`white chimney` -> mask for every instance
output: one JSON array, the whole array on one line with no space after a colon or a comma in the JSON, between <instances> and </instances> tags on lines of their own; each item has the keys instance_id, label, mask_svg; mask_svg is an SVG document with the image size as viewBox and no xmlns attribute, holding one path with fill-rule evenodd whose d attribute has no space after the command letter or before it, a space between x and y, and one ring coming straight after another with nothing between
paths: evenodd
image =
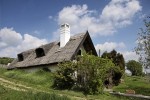
<instances>
[{"instance_id":1,"label":"white chimney","mask_svg":"<svg viewBox=\"0 0 150 100\"><path fill-rule=\"evenodd\" d=\"M60 28L60 47L64 47L66 45L70 38L70 28L69 24L65 23L66 24L62 24Z\"/></svg>"}]
</instances>

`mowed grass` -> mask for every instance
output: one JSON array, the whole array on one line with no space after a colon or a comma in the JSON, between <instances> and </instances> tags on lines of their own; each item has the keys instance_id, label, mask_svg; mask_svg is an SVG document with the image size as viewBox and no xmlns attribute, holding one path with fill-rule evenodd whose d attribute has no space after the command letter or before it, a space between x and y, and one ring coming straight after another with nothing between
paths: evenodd
<instances>
[{"instance_id":1,"label":"mowed grass","mask_svg":"<svg viewBox=\"0 0 150 100\"><path fill-rule=\"evenodd\" d=\"M128 90L131 89L135 91L136 94L141 94L145 95L150 96L150 76L141 77L135 76L129 76L131 77L126 76L124 80L125 81L120 84L118 85L120 86L115 86L113 89L113 90L118 91L125 93L127 89Z\"/></svg>"},{"instance_id":2,"label":"mowed grass","mask_svg":"<svg viewBox=\"0 0 150 100\"><path fill-rule=\"evenodd\" d=\"M62 98L69 98L72 100L86 100L84 99L91 100L96 100L94 99L101 100L134 100L133 98L129 98L120 96L116 96L112 95L107 92L104 92L104 94L96 95L86 95L86 96L81 92L70 90L56 90L51 87L53 83L53 73L42 71L44 70L40 70L36 72L31 72L33 73L26 72L22 70L8 70L0 68L0 76L3 78L13 82L18 83L29 86L30 87L34 88L37 90L48 92L48 93L39 92L33 93L35 91L33 90L25 92L16 91L11 89L6 89L4 90L12 91L10 94L16 95L18 94L23 97L25 97L29 95L29 98L36 98L36 99L33 100L37 100L37 97L38 98L42 98L45 94L45 97L50 98L49 96L52 96L57 94L58 98L60 96L66 96ZM142 85L148 84L148 83L147 79L140 77L126 77L125 80L126 81L113 89L116 91L125 92L126 89L131 89L134 87L131 85L140 83L141 85L141 87L143 87ZM5 92L7 93L0 93L0 98L3 94L3 98L4 96L9 98L9 94L10 93ZM145 90L144 94L148 94L150 93L149 90ZM25 99L16 98L18 99L13 99L16 100L23 100ZM150 89L150 86L146 86L147 89ZM36 96L39 94L42 95L41 97ZM63 100L61 99L56 99L59 100ZM136 88L136 84L135 86L134 88ZM131 82L134 81L135 83ZM31 100L33 99L28 99ZM42 99L45 100L47 99ZM132 88L130 88L131 86ZM142 89L141 91L143 91ZM0 99L1 100L1 97ZM38 99L39 100L41 99Z\"/></svg>"}]
</instances>

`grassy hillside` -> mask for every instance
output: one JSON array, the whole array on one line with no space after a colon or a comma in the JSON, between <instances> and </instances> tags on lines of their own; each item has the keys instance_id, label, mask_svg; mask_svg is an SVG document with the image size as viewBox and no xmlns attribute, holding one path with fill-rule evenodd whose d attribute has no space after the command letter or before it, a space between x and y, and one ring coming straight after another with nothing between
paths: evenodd
<instances>
[{"instance_id":1,"label":"grassy hillside","mask_svg":"<svg viewBox=\"0 0 150 100\"><path fill-rule=\"evenodd\" d=\"M22 70L13 70L7 71L6 69L0 68L0 100L5 100L5 99L9 100L10 98L14 98L14 100L19 100L22 98L20 97L27 98L31 98L30 100L34 99L35 100L38 98L38 100L43 100L41 99L45 97L45 99L50 98L58 98L56 99L51 99L54 100L69 100L67 99L76 100L86 100L84 99L96 100L94 99L101 100L133 100L133 98L118 97L108 94L110 93L105 92L104 94L98 95L86 95L86 97L83 93L69 90L54 90L51 86L53 83L53 74L48 72L45 72L41 70L37 71L38 72L29 73ZM147 80L145 79L141 80L143 79L139 77L129 77L125 78L125 83L123 83L116 87L114 87L114 90L124 92L126 88L125 87L131 88L129 86L132 86L133 82L131 81L136 80L134 83L134 84L138 84L135 82L140 82L141 86L147 84ZM148 95L150 93L149 91L145 91L144 94ZM144 88L146 88L149 90L150 90L150 86L148 85ZM126 82L128 82L128 87L126 84ZM141 91L143 91L142 89ZM61 99L58 99L59 98Z\"/></svg>"},{"instance_id":2,"label":"grassy hillside","mask_svg":"<svg viewBox=\"0 0 150 100\"><path fill-rule=\"evenodd\" d=\"M7 64L12 62L14 59L15 58L4 57L0 57L0 64L2 64L7 65Z\"/></svg>"},{"instance_id":3,"label":"grassy hillside","mask_svg":"<svg viewBox=\"0 0 150 100\"><path fill-rule=\"evenodd\" d=\"M115 91L119 91L124 93L127 89L131 89L135 91L136 94L141 94L150 96L150 77L149 76L143 77L133 76L129 76L131 77L125 77L124 82L123 81L120 85L113 88Z\"/></svg>"},{"instance_id":4,"label":"grassy hillside","mask_svg":"<svg viewBox=\"0 0 150 100\"><path fill-rule=\"evenodd\" d=\"M60 96L53 93L53 94L46 93L40 92L35 92L35 93L31 91L25 91L27 92L21 91L19 91L4 87L5 86L0 85L0 100L71 100L65 96Z\"/></svg>"}]
</instances>

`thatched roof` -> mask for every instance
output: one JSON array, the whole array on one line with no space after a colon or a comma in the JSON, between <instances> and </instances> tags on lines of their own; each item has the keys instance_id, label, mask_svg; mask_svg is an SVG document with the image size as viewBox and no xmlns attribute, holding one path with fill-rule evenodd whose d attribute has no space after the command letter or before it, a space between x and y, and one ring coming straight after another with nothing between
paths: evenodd
<instances>
[{"instance_id":1,"label":"thatched roof","mask_svg":"<svg viewBox=\"0 0 150 100\"><path fill-rule=\"evenodd\" d=\"M8 67L8 69L16 68L33 67L31 66L47 65L57 63L64 61L69 61L74 59L81 46L83 46L87 52L91 52L95 55L97 56L97 54L91 39L89 35L88 31L85 33L81 33L71 37L69 41L65 46L66 47L60 48L60 42L58 41L54 42L44 45L41 46L37 48L28 50L23 52L17 55L22 55L23 57L20 62L18 58L16 58ZM40 48L44 51L44 56L38 57L37 58L36 50Z\"/></svg>"}]
</instances>

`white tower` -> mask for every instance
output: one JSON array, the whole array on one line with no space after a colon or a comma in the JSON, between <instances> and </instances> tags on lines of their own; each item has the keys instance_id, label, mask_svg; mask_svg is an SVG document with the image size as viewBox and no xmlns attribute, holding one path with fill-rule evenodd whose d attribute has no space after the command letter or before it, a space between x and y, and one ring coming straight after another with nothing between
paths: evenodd
<instances>
[{"instance_id":1,"label":"white tower","mask_svg":"<svg viewBox=\"0 0 150 100\"><path fill-rule=\"evenodd\" d=\"M60 47L64 47L66 45L70 38L70 28L69 24L65 23L66 24L62 24L60 28Z\"/></svg>"}]
</instances>

